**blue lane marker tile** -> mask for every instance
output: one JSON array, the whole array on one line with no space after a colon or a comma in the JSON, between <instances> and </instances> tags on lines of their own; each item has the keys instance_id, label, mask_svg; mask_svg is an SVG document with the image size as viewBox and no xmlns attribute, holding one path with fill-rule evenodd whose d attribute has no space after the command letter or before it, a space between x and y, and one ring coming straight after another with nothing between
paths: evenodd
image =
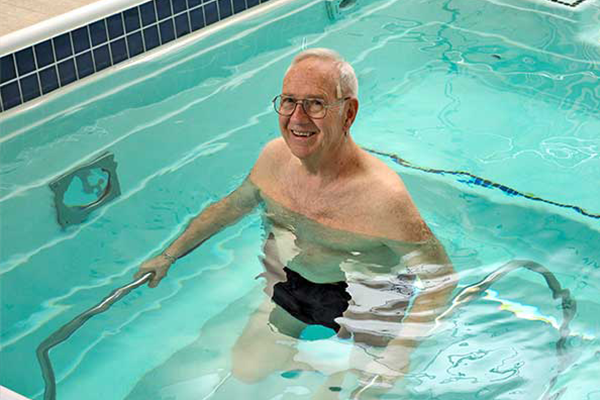
<instances>
[{"instance_id":1,"label":"blue lane marker tile","mask_svg":"<svg viewBox=\"0 0 600 400\"><path fill-rule=\"evenodd\" d=\"M40 71L40 78L42 89L43 94L46 94L58 88L59 87L58 78L56 70L56 66L53 66Z\"/></svg>"},{"instance_id":2,"label":"blue lane marker tile","mask_svg":"<svg viewBox=\"0 0 600 400\"><path fill-rule=\"evenodd\" d=\"M216 1L212 3L209 3L204 6L205 19L206 25L209 25L218 21L218 14Z\"/></svg>"},{"instance_id":3,"label":"blue lane marker tile","mask_svg":"<svg viewBox=\"0 0 600 400\"><path fill-rule=\"evenodd\" d=\"M195 31L205 26L204 18L204 14L203 13L202 8L197 8L190 11L190 17L191 27L192 31Z\"/></svg>"},{"instance_id":4,"label":"blue lane marker tile","mask_svg":"<svg viewBox=\"0 0 600 400\"><path fill-rule=\"evenodd\" d=\"M98 48L94 49L94 56L96 71L103 70L111 65L110 57L108 45L105 45Z\"/></svg>"},{"instance_id":5,"label":"blue lane marker tile","mask_svg":"<svg viewBox=\"0 0 600 400\"><path fill-rule=\"evenodd\" d=\"M160 27L161 43L164 44L171 41L175 39L175 33L172 19L170 19L159 23Z\"/></svg>"},{"instance_id":6,"label":"blue lane marker tile","mask_svg":"<svg viewBox=\"0 0 600 400\"><path fill-rule=\"evenodd\" d=\"M134 7L123 12L125 23L125 28L127 33L134 31L140 28L140 19L138 7Z\"/></svg>"},{"instance_id":7,"label":"blue lane marker tile","mask_svg":"<svg viewBox=\"0 0 600 400\"><path fill-rule=\"evenodd\" d=\"M255 6L259 4L259 0L247 0L248 9L249 8Z\"/></svg>"},{"instance_id":8,"label":"blue lane marker tile","mask_svg":"<svg viewBox=\"0 0 600 400\"><path fill-rule=\"evenodd\" d=\"M151 1L141 5L140 8L142 22L142 26L145 27L156 22L156 15L154 3L155 2Z\"/></svg>"},{"instance_id":9,"label":"blue lane marker tile","mask_svg":"<svg viewBox=\"0 0 600 400\"><path fill-rule=\"evenodd\" d=\"M156 8L159 21L164 19L172 15L170 0L155 0Z\"/></svg>"},{"instance_id":10,"label":"blue lane marker tile","mask_svg":"<svg viewBox=\"0 0 600 400\"><path fill-rule=\"evenodd\" d=\"M90 39L87 26L84 26L75 30L71 33L73 41L73 46L76 54L86 50L90 48Z\"/></svg>"},{"instance_id":11,"label":"blue lane marker tile","mask_svg":"<svg viewBox=\"0 0 600 400\"><path fill-rule=\"evenodd\" d=\"M60 81L62 87L63 86L69 84L77 79L76 73L75 66L73 59L69 59L62 62L58 64L58 68Z\"/></svg>"},{"instance_id":12,"label":"blue lane marker tile","mask_svg":"<svg viewBox=\"0 0 600 400\"><path fill-rule=\"evenodd\" d=\"M190 33L190 27L188 19L188 15L186 12L175 17L175 22L176 34L177 38L181 37L189 33Z\"/></svg>"},{"instance_id":13,"label":"blue lane marker tile","mask_svg":"<svg viewBox=\"0 0 600 400\"><path fill-rule=\"evenodd\" d=\"M218 0L219 10L219 15L221 20L230 16L234 13L231 7L231 1L229 0Z\"/></svg>"},{"instance_id":14,"label":"blue lane marker tile","mask_svg":"<svg viewBox=\"0 0 600 400\"><path fill-rule=\"evenodd\" d=\"M15 80L15 82L0 87L1 97L2 95L3 106L4 110L7 110L21 104L21 101L18 84Z\"/></svg>"},{"instance_id":15,"label":"blue lane marker tile","mask_svg":"<svg viewBox=\"0 0 600 400\"><path fill-rule=\"evenodd\" d=\"M111 16L107 18L107 24L109 36L109 39L113 39L124 35L124 32L122 15L120 13Z\"/></svg>"},{"instance_id":16,"label":"blue lane marker tile","mask_svg":"<svg viewBox=\"0 0 600 400\"><path fill-rule=\"evenodd\" d=\"M33 74L21 79L20 80L21 91L23 98L23 102L31 100L40 96L40 89L37 74Z\"/></svg>"},{"instance_id":17,"label":"blue lane marker tile","mask_svg":"<svg viewBox=\"0 0 600 400\"><path fill-rule=\"evenodd\" d=\"M51 40L47 40L34 46L38 68L42 68L54 62L55 61L54 56Z\"/></svg>"},{"instance_id":18,"label":"blue lane marker tile","mask_svg":"<svg viewBox=\"0 0 600 400\"><path fill-rule=\"evenodd\" d=\"M202 0L188 0L188 4L190 9L201 4L202 2Z\"/></svg>"},{"instance_id":19,"label":"blue lane marker tile","mask_svg":"<svg viewBox=\"0 0 600 400\"><path fill-rule=\"evenodd\" d=\"M146 48L146 52L147 51L156 47L160 44L159 39L158 30L157 26L151 26L151 27L144 29L144 39Z\"/></svg>"},{"instance_id":20,"label":"blue lane marker tile","mask_svg":"<svg viewBox=\"0 0 600 400\"><path fill-rule=\"evenodd\" d=\"M94 67L92 56L90 51L77 56L76 58L76 62L78 73L80 79L84 77L88 76L95 72Z\"/></svg>"},{"instance_id":21,"label":"blue lane marker tile","mask_svg":"<svg viewBox=\"0 0 600 400\"><path fill-rule=\"evenodd\" d=\"M29 47L15 53L16 57L17 65L17 69L20 76L24 75L35 70L36 67L35 64L33 52L33 47Z\"/></svg>"},{"instance_id":22,"label":"blue lane marker tile","mask_svg":"<svg viewBox=\"0 0 600 400\"><path fill-rule=\"evenodd\" d=\"M16 70L14 60L14 56L11 54L5 56L0 59L0 83L4 83L16 78Z\"/></svg>"},{"instance_id":23,"label":"blue lane marker tile","mask_svg":"<svg viewBox=\"0 0 600 400\"><path fill-rule=\"evenodd\" d=\"M106 27L105 20L101 20L93 23L89 26L91 37L93 47L103 43L104 43L108 40L107 31Z\"/></svg>"},{"instance_id":24,"label":"blue lane marker tile","mask_svg":"<svg viewBox=\"0 0 600 400\"><path fill-rule=\"evenodd\" d=\"M238 13L245 10L246 8L246 0L233 0L233 9L234 13Z\"/></svg>"},{"instance_id":25,"label":"blue lane marker tile","mask_svg":"<svg viewBox=\"0 0 600 400\"><path fill-rule=\"evenodd\" d=\"M128 58L126 45L125 42L125 38L122 38L110 43L111 54L112 54L113 65L123 61Z\"/></svg>"},{"instance_id":26,"label":"blue lane marker tile","mask_svg":"<svg viewBox=\"0 0 600 400\"><path fill-rule=\"evenodd\" d=\"M136 32L126 37L128 38L127 39L127 43L129 50L130 57L132 57L142 53L144 51L142 37L141 32Z\"/></svg>"},{"instance_id":27,"label":"blue lane marker tile","mask_svg":"<svg viewBox=\"0 0 600 400\"><path fill-rule=\"evenodd\" d=\"M187 7L186 0L173 0L172 3L173 9L173 13L176 14L177 14L187 9Z\"/></svg>"},{"instance_id":28,"label":"blue lane marker tile","mask_svg":"<svg viewBox=\"0 0 600 400\"><path fill-rule=\"evenodd\" d=\"M69 33L65 33L53 39L53 42L55 50L57 61L59 61L67 57L72 56L73 52L70 35Z\"/></svg>"}]
</instances>

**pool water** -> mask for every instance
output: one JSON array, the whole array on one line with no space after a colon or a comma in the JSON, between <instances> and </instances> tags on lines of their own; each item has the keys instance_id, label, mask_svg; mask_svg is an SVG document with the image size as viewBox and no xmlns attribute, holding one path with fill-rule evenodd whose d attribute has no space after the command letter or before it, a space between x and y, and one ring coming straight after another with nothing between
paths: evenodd
<instances>
[{"instance_id":1,"label":"pool water","mask_svg":"<svg viewBox=\"0 0 600 400\"><path fill-rule=\"evenodd\" d=\"M0 384L33 399L43 399L43 382L35 356L35 349L47 336L120 285L128 283L140 262L166 245L200 209L234 189L244 179L264 144L278 135L277 120L269 101L280 91L281 79L293 55L304 47L331 47L341 52L354 66L359 76L361 109L352 133L359 145L386 155L379 156L402 176L428 224L442 241L460 277L459 288L474 283L512 259L528 259L546 266L577 301L577 313L570 325L567 359L558 358L555 348L563 313L541 276L526 270L516 270L491 287L481 298L457 310L414 354L404 388L412 399L528 399L554 398L579 400L600 398L596 383L600 370L599 322L600 244L600 186L596 184L600 175L600 31L600 3L589 0L574 10L530 0L359 1L335 22L328 18L323 1L298 0L207 35L180 49L128 65L0 122L0 282L1 288ZM138 288L107 312L90 320L81 330L51 352L59 399L310 399L326 378L324 373L283 371L251 386L231 378L229 352L263 295L259 275L263 228L258 211L219 234L177 264L157 289ZM122 195L80 225L59 229L48 184L59 175L107 150L116 155ZM539 198L584 209L588 214L469 183L464 176L429 172L434 169L465 172ZM319 362L343 360L345 347L331 341L312 340L302 351ZM340 386L339 398L346 398L356 385L351 376ZM393 161L394 155L426 170L407 168Z\"/></svg>"}]
</instances>

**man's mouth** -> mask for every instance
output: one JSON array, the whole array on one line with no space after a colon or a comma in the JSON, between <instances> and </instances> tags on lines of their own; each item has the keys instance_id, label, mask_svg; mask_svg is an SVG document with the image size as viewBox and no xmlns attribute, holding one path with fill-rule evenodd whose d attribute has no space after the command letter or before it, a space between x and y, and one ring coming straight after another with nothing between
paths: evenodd
<instances>
[{"instance_id":1,"label":"man's mouth","mask_svg":"<svg viewBox=\"0 0 600 400\"><path fill-rule=\"evenodd\" d=\"M292 130L291 131L295 137L307 138L312 136L317 133L316 132L312 132L306 131L307 132Z\"/></svg>"}]
</instances>

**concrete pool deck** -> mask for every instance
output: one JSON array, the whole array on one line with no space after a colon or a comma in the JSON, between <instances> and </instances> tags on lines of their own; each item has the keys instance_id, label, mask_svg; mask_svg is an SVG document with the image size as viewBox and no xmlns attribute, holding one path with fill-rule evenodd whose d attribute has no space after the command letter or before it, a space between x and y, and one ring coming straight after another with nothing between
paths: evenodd
<instances>
[{"instance_id":1,"label":"concrete pool deck","mask_svg":"<svg viewBox=\"0 0 600 400\"><path fill-rule=\"evenodd\" d=\"M0 0L0 20L4 22L0 26L0 37L34 25L54 17L67 13L76 9L101 0Z\"/></svg>"}]
</instances>

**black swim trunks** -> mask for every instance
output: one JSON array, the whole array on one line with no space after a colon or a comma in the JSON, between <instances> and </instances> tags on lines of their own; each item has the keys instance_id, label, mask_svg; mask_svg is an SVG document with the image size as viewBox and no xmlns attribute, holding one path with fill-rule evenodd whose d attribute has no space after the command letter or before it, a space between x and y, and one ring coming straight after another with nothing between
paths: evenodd
<instances>
[{"instance_id":1,"label":"black swim trunks","mask_svg":"<svg viewBox=\"0 0 600 400\"><path fill-rule=\"evenodd\" d=\"M295 318L309 325L322 325L332 329L338 332L341 327L334 320L340 316L347 310L351 296L346 290L348 286L346 282L340 282L321 284L315 283L306 279L299 274L286 267L284 269L287 279L285 282L280 282L274 285L273 294L273 301Z\"/></svg>"}]
</instances>

